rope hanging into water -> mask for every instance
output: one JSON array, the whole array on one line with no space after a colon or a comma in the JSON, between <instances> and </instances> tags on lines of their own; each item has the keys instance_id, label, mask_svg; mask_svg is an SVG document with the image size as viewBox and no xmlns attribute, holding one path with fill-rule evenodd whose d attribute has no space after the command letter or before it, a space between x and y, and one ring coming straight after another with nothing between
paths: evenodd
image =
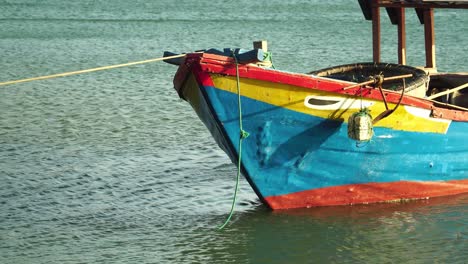
<instances>
[{"instance_id":1,"label":"rope hanging into water","mask_svg":"<svg viewBox=\"0 0 468 264\"><path fill-rule=\"evenodd\" d=\"M177 58L186 56L186 54L180 54L178 55L170 56L151 59L121 64L105 66L101 67L94 68L82 70L68 72L50 75L36 77L24 79L9 81L4 82L0 82L0 86L15 84L19 83L28 82L39 80L43 80L55 78L68 76L80 74L93 72L112 69L130 66L143 64L160 61L164 60L169 59Z\"/></svg>"},{"instance_id":2,"label":"rope hanging into water","mask_svg":"<svg viewBox=\"0 0 468 264\"><path fill-rule=\"evenodd\" d=\"M239 69L237 59L234 53L233 56L235 61L236 71L237 90L238 100L239 127L239 131L240 135L239 134L238 149L238 158L237 169L236 182L234 194L230 212L228 216L223 225L221 225L217 230L222 230L229 222L233 215L237 198L238 189L239 185L241 170L242 150L242 146L243 140L249 136L249 133L243 129L242 123L242 112L241 101L240 86Z\"/></svg>"}]
</instances>

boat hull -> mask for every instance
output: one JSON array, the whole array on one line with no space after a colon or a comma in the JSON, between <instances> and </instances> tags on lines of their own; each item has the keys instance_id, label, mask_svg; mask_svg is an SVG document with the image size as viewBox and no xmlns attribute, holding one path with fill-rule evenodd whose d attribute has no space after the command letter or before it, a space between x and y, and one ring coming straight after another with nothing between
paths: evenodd
<instances>
[{"instance_id":1,"label":"boat hull","mask_svg":"<svg viewBox=\"0 0 468 264\"><path fill-rule=\"evenodd\" d=\"M271 208L276 209L284 209L308 207L321 206L346 205L375 203L384 202L402 202L410 200L427 199L434 197L444 196L461 194L467 192L468 180L454 180L452 181L399 181L393 182L352 184L330 187L321 188L282 195L266 197L266 201Z\"/></svg>"},{"instance_id":2,"label":"boat hull","mask_svg":"<svg viewBox=\"0 0 468 264\"><path fill-rule=\"evenodd\" d=\"M362 99L358 97L288 84L250 78L240 78L240 98L237 92L237 79L233 76L205 71L200 67L189 67L183 82L179 82L179 94L190 103L210 131L218 144L236 164L238 159L239 121L238 100L241 100L243 128L251 135L243 141L241 168L244 175L262 201L273 209L284 209L304 207L397 201L458 194L468 192L468 149L464 141L468 123L430 117L430 111L411 105L401 106L390 116L374 127L374 137L370 142L357 143L347 137L347 118L364 105L375 115L385 110L383 102L372 98ZM390 103L391 108L397 104Z\"/></svg>"}]
</instances>

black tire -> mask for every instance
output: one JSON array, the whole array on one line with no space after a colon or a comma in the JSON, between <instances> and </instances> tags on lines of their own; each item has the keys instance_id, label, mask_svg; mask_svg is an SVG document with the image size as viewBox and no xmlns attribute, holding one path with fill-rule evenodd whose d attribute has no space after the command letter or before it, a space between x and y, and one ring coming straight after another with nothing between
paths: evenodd
<instances>
[{"instance_id":1,"label":"black tire","mask_svg":"<svg viewBox=\"0 0 468 264\"><path fill-rule=\"evenodd\" d=\"M404 65L387 63L357 63L353 64L349 64L336 66L315 71L308 73L316 76L342 80L359 83L369 80L369 77L375 75L382 74L387 77L397 76L407 74L413 74L413 77L405 79L405 91L408 92L420 88L426 90L429 81L429 77L426 72L420 69ZM382 86L385 89L397 91L401 91L404 85L402 79L397 80L385 81Z\"/></svg>"}]
</instances>

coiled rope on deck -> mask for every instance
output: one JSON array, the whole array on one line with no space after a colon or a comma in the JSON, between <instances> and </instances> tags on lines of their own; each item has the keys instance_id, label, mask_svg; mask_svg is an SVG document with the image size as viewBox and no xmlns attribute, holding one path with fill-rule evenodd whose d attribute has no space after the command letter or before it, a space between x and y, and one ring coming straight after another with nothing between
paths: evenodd
<instances>
[{"instance_id":1,"label":"coiled rope on deck","mask_svg":"<svg viewBox=\"0 0 468 264\"><path fill-rule=\"evenodd\" d=\"M233 198L230 212L228 216L223 225L221 225L217 230L222 230L229 222L233 215L237 198L238 189L240 180L241 169L242 151L242 146L243 140L249 136L249 133L243 129L242 112L241 99L240 88L240 84L239 71L238 62L235 54L233 54L234 60L235 60L236 72L237 89L238 101L239 126L239 130L238 153L237 172L235 189Z\"/></svg>"},{"instance_id":2,"label":"coiled rope on deck","mask_svg":"<svg viewBox=\"0 0 468 264\"><path fill-rule=\"evenodd\" d=\"M113 69L117 68L143 64L160 61L168 59L172 59L186 56L186 54L179 54L177 55L169 56L151 59L139 61L120 64L105 66L94 68L82 70L68 72L50 75L36 77L17 80L8 81L4 82L0 82L0 86L2 86L21 83L55 78L68 76L80 74L93 72L106 70Z\"/></svg>"}]
</instances>

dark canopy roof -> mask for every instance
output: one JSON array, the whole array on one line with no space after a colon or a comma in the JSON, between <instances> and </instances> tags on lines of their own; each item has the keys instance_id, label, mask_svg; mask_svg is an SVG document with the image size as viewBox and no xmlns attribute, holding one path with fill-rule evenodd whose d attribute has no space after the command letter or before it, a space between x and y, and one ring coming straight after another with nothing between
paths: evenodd
<instances>
[{"instance_id":1,"label":"dark canopy roof","mask_svg":"<svg viewBox=\"0 0 468 264\"><path fill-rule=\"evenodd\" d=\"M395 8L414 8L419 9L442 8L468 9L468 0L454 0L450 1L436 0L358 0L364 15L367 20L372 20L371 11L371 7L377 5L378 7Z\"/></svg>"}]
</instances>

